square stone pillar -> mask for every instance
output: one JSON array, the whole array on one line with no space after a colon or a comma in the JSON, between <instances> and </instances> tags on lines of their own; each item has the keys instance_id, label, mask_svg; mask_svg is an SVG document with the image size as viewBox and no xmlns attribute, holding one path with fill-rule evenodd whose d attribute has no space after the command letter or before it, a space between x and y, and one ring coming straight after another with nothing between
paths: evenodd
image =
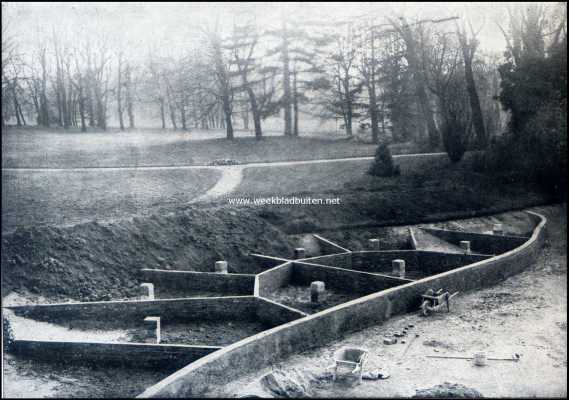
<instances>
[{"instance_id":1,"label":"square stone pillar","mask_svg":"<svg viewBox=\"0 0 569 400\"><path fill-rule=\"evenodd\" d=\"M369 239L368 242L369 249L375 251L379 251L380 249L380 243L379 239L375 238L371 239Z\"/></svg>"},{"instance_id":2,"label":"square stone pillar","mask_svg":"<svg viewBox=\"0 0 569 400\"><path fill-rule=\"evenodd\" d=\"M471 252L471 245L470 241L460 241L460 246L462 250L463 250L465 254L470 254Z\"/></svg>"},{"instance_id":3,"label":"square stone pillar","mask_svg":"<svg viewBox=\"0 0 569 400\"><path fill-rule=\"evenodd\" d=\"M146 333L145 343L154 343L159 344L161 341L161 330L160 317L146 317L144 320L145 331Z\"/></svg>"},{"instance_id":4,"label":"square stone pillar","mask_svg":"<svg viewBox=\"0 0 569 400\"><path fill-rule=\"evenodd\" d=\"M215 263L215 272L218 273L222 273L227 274L228 272L228 265L227 261L218 261L216 262Z\"/></svg>"},{"instance_id":5,"label":"square stone pillar","mask_svg":"<svg viewBox=\"0 0 569 400\"><path fill-rule=\"evenodd\" d=\"M295 248L294 251L294 259L301 259L306 258L306 253L305 248Z\"/></svg>"},{"instance_id":6,"label":"square stone pillar","mask_svg":"<svg viewBox=\"0 0 569 400\"><path fill-rule=\"evenodd\" d=\"M496 235L502 235L503 233L503 227L501 223L497 223L493 225L493 234Z\"/></svg>"},{"instance_id":7,"label":"square stone pillar","mask_svg":"<svg viewBox=\"0 0 569 400\"><path fill-rule=\"evenodd\" d=\"M311 297L311 302L314 303L318 303L321 299L322 296L325 292L325 283L321 281L315 281L310 284Z\"/></svg>"},{"instance_id":8,"label":"square stone pillar","mask_svg":"<svg viewBox=\"0 0 569 400\"><path fill-rule=\"evenodd\" d=\"M406 265L405 260L400 259L396 259L392 261L392 274L400 277L403 278L405 277L406 269L405 271Z\"/></svg>"},{"instance_id":9,"label":"square stone pillar","mask_svg":"<svg viewBox=\"0 0 569 400\"><path fill-rule=\"evenodd\" d=\"M143 283L139 286L142 288L143 292L143 297L144 297L148 300L154 300L155 298L154 286L153 283Z\"/></svg>"}]
</instances>

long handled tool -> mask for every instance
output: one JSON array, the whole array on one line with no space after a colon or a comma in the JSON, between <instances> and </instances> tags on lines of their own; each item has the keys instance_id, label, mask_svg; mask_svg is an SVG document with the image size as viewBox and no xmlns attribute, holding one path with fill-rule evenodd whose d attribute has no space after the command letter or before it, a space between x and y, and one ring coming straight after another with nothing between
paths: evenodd
<instances>
[{"instance_id":1,"label":"long handled tool","mask_svg":"<svg viewBox=\"0 0 569 400\"><path fill-rule=\"evenodd\" d=\"M425 356L429 358L451 359L459 359L470 360L474 359L474 357L470 357L452 356L446 356L430 355ZM519 356L511 358L493 358L489 357L485 359L487 360L492 361L509 361L518 362L519 360Z\"/></svg>"}]
</instances>

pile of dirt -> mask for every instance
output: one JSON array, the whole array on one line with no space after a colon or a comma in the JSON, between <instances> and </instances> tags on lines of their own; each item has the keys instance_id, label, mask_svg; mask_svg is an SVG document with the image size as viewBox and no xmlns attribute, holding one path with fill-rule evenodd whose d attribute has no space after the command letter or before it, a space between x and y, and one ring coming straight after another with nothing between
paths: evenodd
<instances>
[{"instance_id":1,"label":"pile of dirt","mask_svg":"<svg viewBox=\"0 0 569 400\"><path fill-rule=\"evenodd\" d=\"M154 268L205 271L213 271L214 261L226 259L229 263L229 272L254 273L254 264L249 256L250 252L285 256L292 252L293 245L282 232L251 213L226 209L199 209L191 208L169 214L140 217L107 224L92 222L64 228L48 227L21 228L12 233L3 235L1 262L3 298L12 291L28 297L42 296L51 300L105 300L129 297L139 295L138 271L142 268Z\"/></svg>"},{"instance_id":2,"label":"pile of dirt","mask_svg":"<svg viewBox=\"0 0 569 400\"><path fill-rule=\"evenodd\" d=\"M460 384L454 384L447 382L427 389L417 389L415 394L412 398L482 398L484 397L481 393L474 389L465 386Z\"/></svg>"}]
</instances>

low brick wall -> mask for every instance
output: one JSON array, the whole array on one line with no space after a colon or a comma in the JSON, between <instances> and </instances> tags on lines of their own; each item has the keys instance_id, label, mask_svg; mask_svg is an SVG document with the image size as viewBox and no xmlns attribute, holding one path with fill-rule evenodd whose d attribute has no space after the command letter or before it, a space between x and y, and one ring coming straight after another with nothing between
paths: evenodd
<instances>
[{"instance_id":1,"label":"low brick wall","mask_svg":"<svg viewBox=\"0 0 569 400\"><path fill-rule=\"evenodd\" d=\"M207 272L181 271L150 269L142 269L140 272L142 280L154 283L156 296L163 297L170 292L175 291L182 294L184 290L201 290L214 292L226 295L253 295L255 279L255 275L251 274L236 274L230 273L226 274Z\"/></svg>"},{"instance_id":2,"label":"low brick wall","mask_svg":"<svg viewBox=\"0 0 569 400\"><path fill-rule=\"evenodd\" d=\"M444 272L466 265L487 259L493 257L489 255L471 254L455 254L426 251L418 251L417 254L420 267L423 272L430 275Z\"/></svg>"},{"instance_id":3,"label":"low brick wall","mask_svg":"<svg viewBox=\"0 0 569 400\"><path fill-rule=\"evenodd\" d=\"M79 342L19 340L14 340L12 353L38 360L87 363L103 363L103 365L114 365L140 369L166 368L172 371L222 348L215 346L200 346L130 343Z\"/></svg>"},{"instance_id":4,"label":"low brick wall","mask_svg":"<svg viewBox=\"0 0 569 400\"><path fill-rule=\"evenodd\" d=\"M159 316L165 321L208 320L254 320L256 316L256 302L254 296L235 296L233 297L215 297L151 300L138 300L55 304L43 305L14 306L5 308L12 310L16 315L44 321L55 322L69 320L84 320L95 321L100 320L107 324L113 321L123 324L128 321L139 321L148 316Z\"/></svg>"},{"instance_id":5,"label":"low brick wall","mask_svg":"<svg viewBox=\"0 0 569 400\"><path fill-rule=\"evenodd\" d=\"M315 234L312 236L317 240L321 250L321 255L335 254L340 253L349 252L350 250L341 246L340 245L329 240L319 235Z\"/></svg>"},{"instance_id":6,"label":"low brick wall","mask_svg":"<svg viewBox=\"0 0 569 400\"><path fill-rule=\"evenodd\" d=\"M483 254L500 254L511 250L521 245L529 239L526 237L495 235L455 231L432 228L419 228L425 231L440 238L458 246L461 241L470 241L472 252Z\"/></svg>"},{"instance_id":7,"label":"low brick wall","mask_svg":"<svg viewBox=\"0 0 569 400\"><path fill-rule=\"evenodd\" d=\"M286 306L265 298L259 297L257 300L257 316L263 324L269 327L274 327L306 316L307 314L303 312Z\"/></svg>"},{"instance_id":8,"label":"low brick wall","mask_svg":"<svg viewBox=\"0 0 569 400\"><path fill-rule=\"evenodd\" d=\"M250 255L252 264L254 265L255 273L261 273L276 266L284 263L288 261L288 259L281 258L277 257L251 253Z\"/></svg>"},{"instance_id":9,"label":"low brick wall","mask_svg":"<svg viewBox=\"0 0 569 400\"><path fill-rule=\"evenodd\" d=\"M177 397L198 396L206 392L210 386L218 386L228 382L248 372L259 369L279 361L288 356L308 349L326 344L348 333L381 323L393 315L417 310L420 302L420 295L430 288L444 288L450 291L466 291L476 289L494 284L522 271L535 261L542 246L544 238L543 228L547 219L534 213L530 213L538 222L530 239L521 246L507 253L447 272L366 296L295 321L274 328L231 345L218 352L205 357L185 367L142 393L139 397Z\"/></svg>"},{"instance_id":10,"label":"low brick wall","mask_svg":"<svg viewBox=\"0 0 569 400\"><path fill-rule=\"evenodd\" d=\"M295 262L292 277L292 282L296 284L309 286L312 281L323 281L327 287L343 292L362 294L368 294L411 282L411 280L379 275L360 271L356 271L301 262Z\"/></svg>"},{"instance_id":11,"label":"low brick wall","mask_svg":"<svg viewBox=\"0 0 569 400\"><path fill-rule=\"evenodd\" d=\"M352 252L348 252L344 253L340 253L307 258L303 259L303 261L316 264L324 265L341 268L345 268L349 269L352 265Z\"/></svg>"},{"instance_id":12,"label":"low brick wall","mask_svg":"<svg viewBox=\"0 0 569 400\"><path fill-rule=\"evenodd\" d=\"M394 250L392 251L368 251L354 252L352 256L352 262L351 269L368 272L381 273L392 273L392 261L396 259L401 259L405 261L407 271L419 270L420 268L417 251L413 250Z\"/></svg>"},{"instance_id":13,"label":"low brick wall","mask_svg":"<svg viewBox=\"0 0 569 400\"><path fill-rule=\"evenodd\" d=\"M258 275L257 277L255 295L266 297L277 289L290 283L293 271L293 262L288 262L270 269Z\"/></svg>"}]
</instances>

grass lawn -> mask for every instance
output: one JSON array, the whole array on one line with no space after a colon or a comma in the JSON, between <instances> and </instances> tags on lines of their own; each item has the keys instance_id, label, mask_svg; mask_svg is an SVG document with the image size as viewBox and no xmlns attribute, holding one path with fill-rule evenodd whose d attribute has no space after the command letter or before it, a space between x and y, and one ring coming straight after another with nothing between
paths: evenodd
<instances>
[{"instance_id":1,"label":"grass lawn","mask_svg":"<svg viewBox=\"0 0 569 400\"><path fill-rule=\"evenodd\" d=\"M138 170L50 171L43 172L13 171L2 171L2 232L10 231L17 226L44 224L67 224L96 219L112 219L147 213L159 206L184 204L203 193L214 185L220 174L218 170Z\"/></svg>"},{"instance_id":2,"label":"grass lawn","mask_svg":"<svg viewBox=\"0 0 569 400\"><path fill-rule=\"evenodd\" d=\"M317 159L322 158L338 158L374 155L375 145L343 140L335 140L319 137L298 137L268 136L259 142L252 137L238 137L233 142L222 138L208 139L204 140L205 135L175 131L98 132L92 133L68 132L10 128L3 131L2 150L2 167L7 168L16 168L20 167L37 168L105 167L122 166L191 165L205 165L213 160L224 158L234 159L242 163L255 162Z\"/></svg>"},{"instance_id":3,"label":"grass lawn","mask_svg":"<svg viewBox=\"0 0 569 400\"><path fill-rule=\"evenodd\" d=\"M356 190L366 190L370 187L381 185L397 183L402 180L375 178L366 173L372 161L368 160L354 160L337 162L288 166L250 167L246 168L243 173L243 180L234 196L279 195L294 193L310 193L343 190L349 185ZM403 176L426 170L441 169L449 167L451 163L446 155L395 158L395 164L400 167L403 181L407 178Z\"/></svg>"},{"instance_id":4,"label":"grass lawn","mask_svg":"<svg viewBox=\"0 0 569 400\"><path fill-rule=\"evenodd\" d=\"M357 166L353 163L340 163L305 166L301 168L280 168L275 167L258 170L245 171L245 180L233 197L246 196L296 195L317 198L339 198L340 205L280 205L246 206L265 219L289 233L306 233L365 226L380 226L409 224L427 221L467 217L480 213L493 213L550 203L557 200L546 194L533 184L522 181L509 182L496 177L473 172L470 159L466 159L459 164L441 161L430 164L415 164L412 171L403 172L400 176L387 178L373 177L364 173L368 166L363 162Z\"/></svg>"}]
</instances>

